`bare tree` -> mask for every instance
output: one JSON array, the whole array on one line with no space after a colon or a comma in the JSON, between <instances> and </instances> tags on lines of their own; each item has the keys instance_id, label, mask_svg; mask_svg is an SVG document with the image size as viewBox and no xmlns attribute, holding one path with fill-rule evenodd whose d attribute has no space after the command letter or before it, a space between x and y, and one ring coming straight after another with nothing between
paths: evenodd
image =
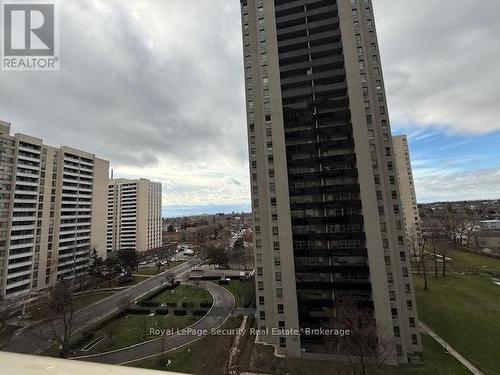
<instances>
[{"instance_id":1,"label":"bare tree","mask_svg":"<svg viewBox=\"0 0 500 375\"><path fill-rule=\"evenodd\" d=\"M59 354L60 358L67 358L70 353L70 341L71 337L74 332L75 309L73 297L69 283L67 280L61 280L54 288L51 294L50 301L50 309L56 314L59 319L51 323L51 335L50 339L54 342L59 345Z\"/></svg>"},{"instance_id":2,"label":"bare tree","mask_svg":"<svg viewBox=\"0 0 500 375\"><path fill-rule=\"evenodd\" d=\"M351 369L353 374L365 375L378 373L389 362L390 358L395 356L395 342L392 331L390 335L385 328L377 326L372 310L368 308L364 308L355 302L347 302L344 306L339 308L337 312L339 317L343 317L344 324L349 330L349 334L344 337L342 344L345 348L345 353L349 361Z\"/></svg>"},{"instance_id":3,"label":"bare tree","mask_svg":"<svg viewBox=\"0 0 500 375\"><path fill-rule=\"evenodd\" d=\"M9 315L7 311L5 309L1 308L0 309L0 333L1 333L6 324L9 317Z\"/></svg>"},{"instance_id":4,"label":"bare tree","mask_svg":"<svg viewBox=\"0 0 500 375\"><path fill-rule=\"evenodd\" d=\"M416 265L417 271L419 276L422 275L424 280L424 290L428 290L427 265L426 266L427 259L426 244L424 236L418 236L415 234L413 234L410 239L410 243L412 247L412 256L413 264Z\"/></svg>"}]
</instances>

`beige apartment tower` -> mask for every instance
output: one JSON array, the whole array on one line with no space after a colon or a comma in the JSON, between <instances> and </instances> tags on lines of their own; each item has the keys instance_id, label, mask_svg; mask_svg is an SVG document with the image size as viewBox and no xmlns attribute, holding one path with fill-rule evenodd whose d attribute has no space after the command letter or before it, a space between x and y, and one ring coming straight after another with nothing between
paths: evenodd
<instances>
[{"instance_id":1,"label":"beige apartment tower","mask_svg":"<svg viewBox=\"0 0 500 375\"><path fill-rule=\"evenodd\" d=\"M109 181L108 217L107 228L107 252L116 252L122 250L130 250L145 251L161 247L162 243L162 187L160 183L152 182L146 179L131 180L125 179L115 179Z\"/></svg>"},{"instance_id":2,"label":"beige apartment tower","mask_svg":"<svg viewBox=\"0 0 500 375\"><path fill-rule=\"evenodd\" d=\"M95 157L95 155L67 147L56 148L44 145L41 139L22 134L10 135L10 124L0 121L0 296L8 300L26 297L33 293L52 287L58 280L73 278L88 267L92 249L97 250L102 256L106 256L106 236L105 227L109 162Z\"/></svg>"},{"instance_id":3,"label":"beige apartment tower","mask_svg":"<svg viewBox=\"0 0 500 375\"><path fill-rule=\"evenodd\" d=\"M344 359L357 353L342 337L322 334L321 329L347 328L354 314L362 313L377 324L370 351L373 357L382 353L381 340L391 343L387 363L409 363L422 351L404 222L372 5L371 0L240 0L242 13L246 93L256 271L258 341L275 346L276 353L292 357L333 359Z\"/></svg>"},{"instance_id":4,"label":"beige apartment tower","mask_svg":"<svg viewBox=\"0 0 500 375\"><path fill-rule=\"evenodd\" d=\"M400 136L394 136L393 140L395 160L399 184L404 221L406 234L410 250L414 251L416 245L421 237L420 217L417 202L410 155L407 136L405 134Z\"/></svg>"}]
</instances>

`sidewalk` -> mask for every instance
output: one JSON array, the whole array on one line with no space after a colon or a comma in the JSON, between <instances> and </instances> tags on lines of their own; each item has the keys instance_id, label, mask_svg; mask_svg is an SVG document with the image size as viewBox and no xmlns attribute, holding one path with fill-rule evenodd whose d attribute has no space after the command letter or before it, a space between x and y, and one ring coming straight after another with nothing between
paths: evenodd
<instances>
[{"instance_id":1,"label":"sidewalk","mask_svg":"<svg viewBox=\"0 0 500 375\"><path fill-rule=\"evenodd\" d=\"M423 323L419 322L420 327L427 333L436 341L451 355L455 358L473 374L476 375L486 375L482 372L460 354L451 346L443 339L436 333Z\"/></svg>"}]
</instances>

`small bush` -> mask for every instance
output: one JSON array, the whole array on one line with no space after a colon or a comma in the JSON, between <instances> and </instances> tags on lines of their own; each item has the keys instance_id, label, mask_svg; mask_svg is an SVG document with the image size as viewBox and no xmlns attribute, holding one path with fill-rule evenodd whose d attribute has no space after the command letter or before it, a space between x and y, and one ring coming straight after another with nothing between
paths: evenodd
<instances>
[{"instance_id":1,"label":"small bush","mask_svg":"<svg viewBox=\"0 0 500 375\"><path fill-rule=\"evenodd\" d=\"M149 315L151 312L152 311L148 308L144 307L131 307L126 311L130 314L135 315Z\"/></svg>"}]
</instances>

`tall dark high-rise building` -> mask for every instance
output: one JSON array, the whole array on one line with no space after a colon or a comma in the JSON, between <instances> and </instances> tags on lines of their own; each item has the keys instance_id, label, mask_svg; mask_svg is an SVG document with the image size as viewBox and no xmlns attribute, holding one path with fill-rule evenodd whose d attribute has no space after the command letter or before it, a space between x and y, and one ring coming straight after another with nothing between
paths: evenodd
<instances>
[{"instance_id":1,"label":"tall dark high-rise building","mask_svg":"<svg viewBox=\"0 0 500 375\"><path fill-rule=\"evenodd\" d=\"M334 358L355 354L345 338L317 330L352 327L354 316L368 316L376 328L371 344L375 354L383 339L392 349L388 361L393 364L406 363L422 351L408 249L406 242L394 155L371 0L240 0L242 12L247 106L255 250L258 328L263 329L258 340L275 346L277 354L307 358Z\"/></svg>"}]
</instances>

